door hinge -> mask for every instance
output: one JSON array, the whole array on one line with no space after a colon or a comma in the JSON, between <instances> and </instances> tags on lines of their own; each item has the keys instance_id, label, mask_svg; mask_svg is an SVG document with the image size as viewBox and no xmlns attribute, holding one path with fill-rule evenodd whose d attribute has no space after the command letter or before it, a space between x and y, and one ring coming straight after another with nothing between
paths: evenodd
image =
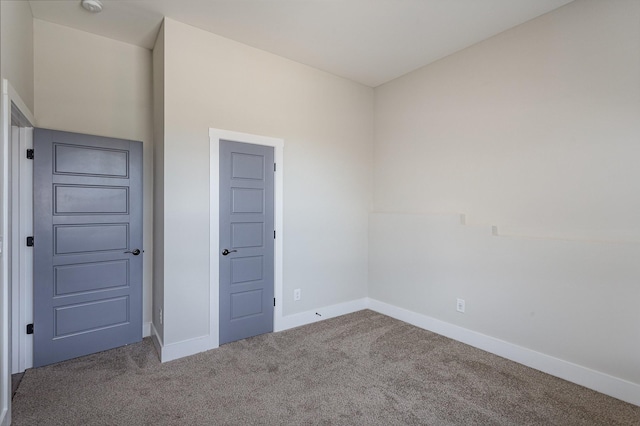
<instances>
[{"instance_id":1,"label":"door hinge","mask_svg":"<svg viewBox=\"0 0 640 426\"><path fill-rule=\"evenodd\" d=\"M276 298L274 298L274 305L273 305L275 308L276 304Z\"/></svg>"},{"instance_id":2,"label":"door hinge","mask_svg":"<svg viewBox=\"0 0 640 426\"><path fill-rule=\"evenodd\" d=\"M276 232L274 229L274 239L276 239Z\"/></svg>"},{"instance_id":3,"label":"door hinge","mask_svg":"<svg viewBox=\"0 0 640 426\"><path fill-rule=\"evenodd\" d=\"M34 324L27 324L26 329L26 334L33 334L34 332Z\"/></svg>"},{"instance_id":4,"label":"door hinge","mask_svg":"<svg viewBox=\"0 0 640 426\"><path fill-rule=\"evenodd\" d=\"M274 172L276 172L276 163L274 163Z\"/></svg>"},{"instance_id":5,"label":"door hinge","mask_svg":"<svg viewBox=\"0 0 640 426\"><path fill-rule=\"evenodd\" d=\"M34 158L34 149L27 149L26 154L27 159L29 159L33 160Z\"/></svg>"},{"instance_id":6,"label":"door hinge","mask_svg":"<svg viewBox=\"0 0 640 426\"><path fill-rule=\"evenodd\" d=\"M30 236L26 238L26 243L27 247L33 247L34 245L34 237L32 236Z\"/></svg>"}]
</instances>

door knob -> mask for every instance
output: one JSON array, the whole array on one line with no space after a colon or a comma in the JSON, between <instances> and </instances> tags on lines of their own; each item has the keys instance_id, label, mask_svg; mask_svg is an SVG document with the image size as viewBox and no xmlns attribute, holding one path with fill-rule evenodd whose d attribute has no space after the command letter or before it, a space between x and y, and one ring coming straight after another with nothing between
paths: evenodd
<instances>
[{"instance_id":1,"label":"door knob","mask_svg":"<svg viewBox=\"0 0 640 426\"><path fill-rule=\"evenodd\" d=\"M132 251L129 250L124 252L125 253L133 254L135 256L139 255L142 252L138 249L135 249Z\"/></svg>"},{"instance_id":2,"label":"door knob","mask_svg":"<svg viewBox=\"0 0 640 426\"><path fill-rule=\"evenodd\" d=\"M238 251L236 250L229 250L225 248L222 252L222 255L225 256L226 256L231 253L236 252Z\"/></svg>"}]
</instances>

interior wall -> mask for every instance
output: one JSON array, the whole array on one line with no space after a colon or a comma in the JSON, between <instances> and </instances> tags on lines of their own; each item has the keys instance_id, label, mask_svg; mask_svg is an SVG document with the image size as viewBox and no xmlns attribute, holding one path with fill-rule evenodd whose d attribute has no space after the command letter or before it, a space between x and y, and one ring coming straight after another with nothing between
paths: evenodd
<instances>
[{"instance_id":1,"label":"interior wall","mask_svg":"<svg viewBox=\"0 0 640 426\"><path fill-rule=\"evenodd\" d=\"M370 297L639 384L640 342L637 335L640 313L632 304L640 300L638 258L640 243L640 198L638 194L640 146L640 3L633 0L601 1L579 0L375 89L375 148L374 209L388 214L371 216ZM466 213L467 223L497 225L497 238L490 226L433 225L438 212ZM401 245L403 258L384 257L384 250ZM456 298L466 299L466 314L456 313ZM523 235L534 238L511 238L503 235Z\"/></svg>"},{"instance_id":2,"label":"interior wall","mask_svg":"<svg viewBox=\"0 0 640 426\"><path fill-rule=\"evenodd\" d=\"M35 63L35 116L39 127L51 129L143 141L143 210L144 253L143 268L143 324L151 323L152 289L153 227L153 177L152 56L150 50L36 19L34 23Z\"/></svg>"},{"instance_id":3,"label":"interior wall","mask_svg":"<svg viewBox=\"0 0 640 426\"><path fill-rule=\"evenodd\" d=\"M383 211L443 212L466 213L472 223L499 225L503 233L584 239L640 241L638 218L640 199L637 195L640 122L637 118L640 114L640 3L634 0L579 0L380 87L376 88L376 131L375 208Z\"/></svg>"},{"instance_id":4,"label":"interior wall","mask_svg":"<svg viewBox=\"0 0 640 426\"><path fill-rule=\"evenodd\" d=\"M219 255L209 250L209 192L209 144L208 131L210 127L284 139L284 223L284 301L284 315L361 298L367 295L367 264L368 214L371 203L371 144L373 128L373 90L369 88L166 18L165 31L164 237L165 259L171 259L164 264L165 345L209 334L209 257ZM302 289L302 300L293 302L294 288Z\"/></svg>"},{"instance_id":5,"label":"interior wall","mask_svg":"<svg viewBox=\"0 0 640 426\"><path fill-rule=\"evenodd\" d=\"M33 33L33 20L30 6L27 1L7 1L3 0L0 4L1 9L0 44L1 65L0 74L8 80L30 111L34 111L34 56Z\"/></svg>"},{"instance_id":6,"label":"interior wall","mask_svg":"<svg viewBox=\"0 0 640 426\"><path fill-rule=\"evenodd\" d=\"M153 50L153 93L154 115L154 183L153 192L154 198L153 237L154 250L153 267L153 311L152 316L156 334L162 341L164 334L164 325L160 315L164 308L164 85L165 81L164 74L164 23L159 31Z\"/></svg>"}]
</instances>

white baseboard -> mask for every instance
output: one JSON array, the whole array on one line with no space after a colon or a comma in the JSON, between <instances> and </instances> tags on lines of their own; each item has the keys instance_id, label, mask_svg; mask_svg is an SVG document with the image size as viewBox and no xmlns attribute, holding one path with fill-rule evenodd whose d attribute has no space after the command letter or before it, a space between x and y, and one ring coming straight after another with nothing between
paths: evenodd
<instances>
[{"instance_id":1,"label":"white baseboard","mask_svg":"<svg viewBox=\"0 0 640 426\"><path fill-rule=\"evenodd\" d=\"M367 308L368 298L362 298L351 301L328 306L291 315L284 316L276 323L275 332L283 331L288 329L305 325L331 318L359 311Z\"/></svg>"},{"instance_id":2,"label":"white baseboard","mask_svg":"<svg viewBox=\"0 0 640 426\"><path fill-rule=\"evenodd\" d=\"M640 406L640 385L560 359L498 339L418 313L401 308L373 299L368 299L368 308L380 313L464 343L549 374L632 404Z\"/></svg>"},{"instance_id":3,"label":"white baseboard","mask_svg":"<svg viewBox=\"0 0 640 426\"><path fill-rule=\"evenodd\" d=\"M163 344L162 340L154 330L154 338L153 340L160 357L161 362L163 363L202 352L212 349L210 336L203 336L179 342L168 344Z\"/></svg>"}]
</instances>

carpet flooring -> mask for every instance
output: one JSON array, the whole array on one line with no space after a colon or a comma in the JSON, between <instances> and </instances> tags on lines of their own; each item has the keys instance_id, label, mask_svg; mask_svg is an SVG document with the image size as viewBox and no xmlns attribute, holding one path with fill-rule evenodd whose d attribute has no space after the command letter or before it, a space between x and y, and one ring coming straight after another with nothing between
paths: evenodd
<instances>
[{"instance_id":1,"label":"carpet flooring","mask_svg":"<svg viewBox=\"0 0 640 426\"><path fill-rule=\"evenodd\" d=\"M380 425L640 425L640 408L601 394L369 310L359 312L278 333L267 334L224 345L217 349L163 364L159 362L151 340L145 339L140 343L40 368L27 370L13 400L13 425Z\"/></svg>"}]
</instances>

